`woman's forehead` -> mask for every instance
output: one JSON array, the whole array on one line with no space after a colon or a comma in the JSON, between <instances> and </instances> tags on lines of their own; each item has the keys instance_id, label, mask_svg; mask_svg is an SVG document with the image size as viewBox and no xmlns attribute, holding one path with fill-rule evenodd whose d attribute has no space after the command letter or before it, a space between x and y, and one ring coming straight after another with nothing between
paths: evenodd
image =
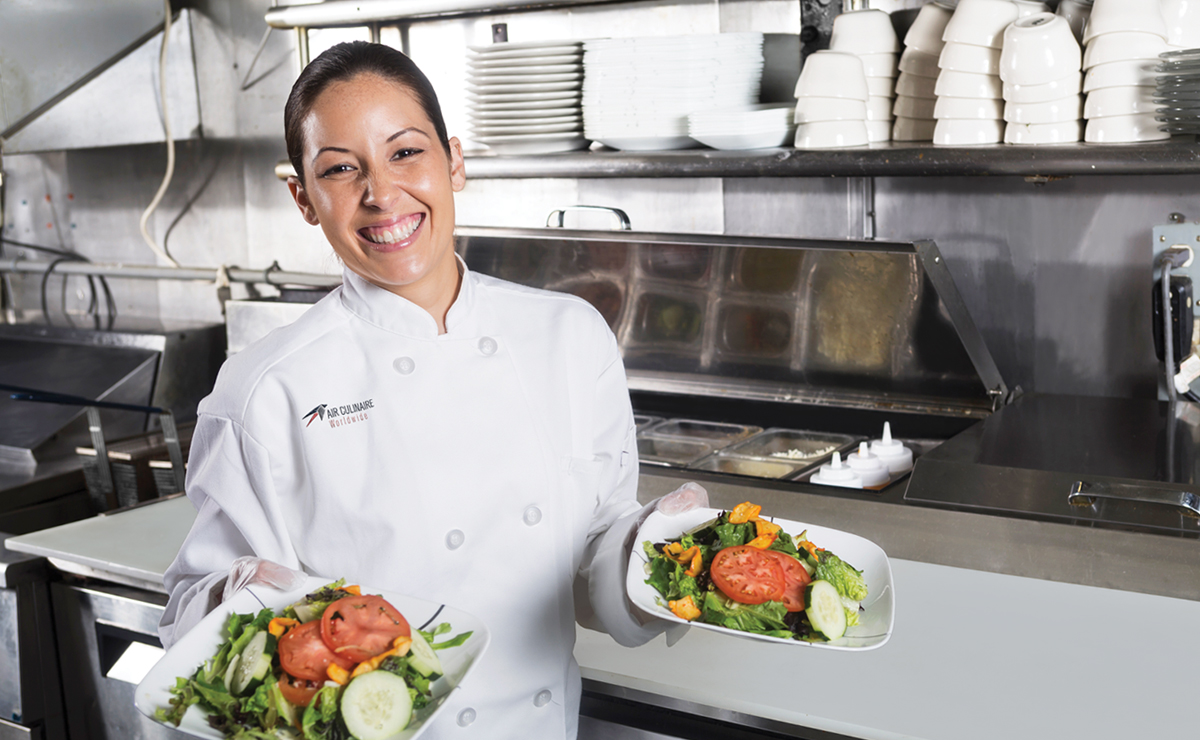
<instances>
[{"instance_id":1,"label":"woman's forehead","mask_svg":"<svg viewBox=\"0 0 1200 740\"><path fill-rule=\"evenodd\" d=\"M432 126L417 97L410 88L395 80L373 73L364 72L347 79L335 81L318 95L304 122L304 127L310 135L334 132L347 126L356 128L377 120L402 128L416 128L429 135Z\"/></svg>"}]
</instances>

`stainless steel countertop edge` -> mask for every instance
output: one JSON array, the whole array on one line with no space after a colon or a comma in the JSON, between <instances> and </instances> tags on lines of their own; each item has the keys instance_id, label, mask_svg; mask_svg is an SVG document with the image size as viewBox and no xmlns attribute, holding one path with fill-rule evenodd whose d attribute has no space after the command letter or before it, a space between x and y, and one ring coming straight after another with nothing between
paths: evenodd
<instances>
[{"instance_id":1,"label":"stainless steel countertop edge","mask_svg":"<svg viewBox=\"0 0 1200 740\"><path fill-rule=\"evenodd\" d=\"M762 506L768 515L845 530L874 541L892 558L1045 580L1200 601L1200 544L1196 540L1139 532L1105 529L870 500L856 500L701 479L696 479L706 488L713 507L729 508L749 499ZM642 467L638 497L644 504L679 487L686 479L677 473L659 474Z\"/></svg>"}]
</instances>

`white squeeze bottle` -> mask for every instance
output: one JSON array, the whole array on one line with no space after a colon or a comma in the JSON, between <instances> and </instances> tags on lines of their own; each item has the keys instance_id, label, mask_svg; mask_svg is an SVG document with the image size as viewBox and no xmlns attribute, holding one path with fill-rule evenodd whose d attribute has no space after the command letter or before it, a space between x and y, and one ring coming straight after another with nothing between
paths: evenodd
<instances>
[{"instance_id":1,"label":"white squeeze bottle","mask_svg":"<svg viewBox=\"0 0 1200 740\"><path fill-rule=\"evenodd\" d=\"M848 455L846 460L849 466L862 477L864 487L869 488L886 484L890 478L888 467L882 459L870 452L868 443L864 441L860 443L858 450Z\"/></svg>"},{"instance_id":2,"label":"white squeeze bottle","mask_svg":"<svg viewBox=\"0 0 1200 740\"><path fill-rule=\"evenodd\" d=\"M913 452L897 440L893 440L889 422L885 422L882 439L874 440L870 443L870 452L880 458L887 467L890 473L900 473L910 470L913 466Z\"/></svg>"},{"instance_id":3,"label":"white squeeze bottle","mask_svg":"<svg viewBox=\"0 0 1200 740\"><path fill-rule=\"evenodd\" d=\"M863 480L861 476L848 466L844 465L839 452L835 451L830 462L821 465L817 473L811 477L810 482L825 485L853 488L863 488Z\"/></svg>"}]
</instances>

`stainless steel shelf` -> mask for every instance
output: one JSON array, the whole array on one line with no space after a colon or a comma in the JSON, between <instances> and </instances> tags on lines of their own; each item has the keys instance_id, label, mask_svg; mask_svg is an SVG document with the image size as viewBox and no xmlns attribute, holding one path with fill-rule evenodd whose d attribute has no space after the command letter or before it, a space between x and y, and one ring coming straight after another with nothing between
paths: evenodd
<instances>
[{"instance_id":1,"label":"stainless steel shelf","mask_svg":"<svg viewBox=\"0 0 1200 740\"><path fill-rule=\"evenodd\" d=\"M755 177L815 177L1000 176L1053 177L1089 175L1200 174L1200 144L1191 136L1144 144L1106 145L1080 144L1028 147L998 145L975 147L942 147L929 144L892 144L837 150L800 150L788 148L746 151L689 150L652 152L631 152L604 150L525 156L498 156L482 154L467 157L467 173L472 178L518 179L523 178L604 178Z\"/></svg>"}]
</instances>

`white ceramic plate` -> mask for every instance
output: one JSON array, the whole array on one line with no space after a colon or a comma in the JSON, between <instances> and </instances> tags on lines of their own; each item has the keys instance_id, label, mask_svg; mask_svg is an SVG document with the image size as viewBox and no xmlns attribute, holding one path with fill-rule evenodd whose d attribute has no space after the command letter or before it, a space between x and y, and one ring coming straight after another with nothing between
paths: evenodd
<instances>
[{"instance_id":1,"label":"white ceramic plate","mask_svg":"<svg viewBox=\"0 0 1200 740\"><path fill-rule=\"evenodd\" d=\"M579 90L554 90L550 91L478 94L468 91L469 105L482 106L489 106L494 104L515 103L528 103L533 102L544 107L549 104L555 107L562 107L569 104L578 104L581 99Z\"/></svg>"},{"instance_id":2,"label":"white ceramic plate","mask_svg":"<svg viewBox=\"0 0 1200 740\"><path fill-rule=\"evenodd\" d=\"M537 74L471 75L467 85L473 88L480 88L494 86L518 85L569 82L581 80L583 76L581 71L568 70L561 73Z\"/></svg>"},{"instance_id":3,"label":"white ceramic plate","mask_svg":"<svg viewBox=\"0 0 1200 740\"><path fill-rule=\"evenodd\" d=\"M483 83L489 83L493 81L502 82L507 78L534 79L540 82L543 75L563 75L568 74L582 76L583 68L581 64L568 64L553 64L519 67L491 67L469 70L469 76L472 81Z\"/></svg>"},{"instance_id":4,"label":"white ceramic plate","mask_svg":"<svg viewBox=\"0 0 1200 740\"><path fill-rule=\"evenodd\" d=\"M467 46L468 50L475 54L474 59L504 59L523 58L552 55L577 54L583 50L583 42L556 41L552 42L538 42L506 43L483 46Z\"/></svg>"},{"instance_id":5,"label":"white ceramic plate","mask_svg":"<svg viewBox=\"0 0 1200 740\"><path fill-rule=\"evenodd\" d=\"M525 94L541 94L559 92L579 92L581 87L581 80L568 80L559 82L548 82L513 84L502 84L468 85L468 96L477 99L487 99L502 95Z\"/></svg>"},{"instance_id":6,"label":"white ceramic plate","mask_svg":"<svg viewBox=\"0 0 1200 740\"><path fill-rule=\"evenodd\" d=\"M688 622L677 617L664 605L656 603L662 596L646 582L644 541L663 542L719 516L722 511L715 509L698 509L673 517L653 512L639 530L627 571L627 593L635 605L652 616L749 639L836 650L855 651L875 649L886 643L891 635L894 619L894 589L889 559L878 545L861 537L835 529L781 519L771 519L789 534L795 536L807 529L807 538L817 546L830 550L852 566L863 571L869 595L863 603L864 611L860 613L860 624L847 629L845 636L829 643L813 643L750 633L699 622Z\"/></svg>"},{"instance_id":7,"label":"white ceramic plate","mask_svg":"<svg viewBox=\"0 0 1200 740\"><path fill-rule=\"evenodd\" d=\"M592 140L576 133L552 133L545 134L508 135L494 136L478 136L475 140L486 145L497 154L510 155L542 154L586 149Z\"/></svg>"},{"instance_id":8,"label":"white ceramic plate","mask_svg":"<svg viewBox=\"0 0 1200 740\"><path fill-rule=\"evenodd\" d=\"M471 130L477 136L489 137L515 135L544 134L566 134L573 133L582 134L583 126L581 121L570 123L546 125L491 126L472 125Z\"/></svg>"},{"instance_id":9,"label":"white ceramic plate","mask_svg":"<svg viewBox=\"0 0 1200 740\"><path fill-rule=\"evenodd\" d=\"M169 688L175 685L177 677L190 677L202 663L213 657L224 640L223 630L231 613L256 613L265 606L277 611L328 584L330 579L310 577L302 587L286 592L259 586L248 587L210 613L194 628L168 650L137 687L135 697L136 707L153 720L156 709L169 706ZM427 707L415 713L408 728L394 736L391 740L411 740L417 737L439 712L448 697L471 671L488 646L491 637L484 623L469 613L433 602L362 586L363 594L379 593L402 613L414 628L450 622L452 635L468 631L475 633L462 646L438 653L446 674L431 685L433 699ZM225 740L222 733L209 726L206 712L195 704L188 709L178 730L197 737Z\"/></svg>"},{"instance_id":10,"label":"white ceramic plate","mask_svg":"<svg viewBox=\"0 0 1200 740\"><path fill-rule=\"evenodd\" d=\"M470 114L474 120L493 122L522 122L528 120L539 121L539 119L582 118L582 111L578 106L558 107L541 107L530 109L522 107L514 110L496 106L469 106Z\"/></svg>"},{"instance_id":11,"label":"white ceramic plate","mask_svg":"<svg viewBox=\"0 0 1200 740\"><path fill-rule=\"evenodd\" d=\"M510 58L484 56L472 58L468 62L468 66L474 70L491 72L496 69L506 69L510 68L514 70L549 65L563 65L568 64L577 66L582 65L582 53L569 53L565 54L542 55Z\"/></svg>"}]
</instances>

